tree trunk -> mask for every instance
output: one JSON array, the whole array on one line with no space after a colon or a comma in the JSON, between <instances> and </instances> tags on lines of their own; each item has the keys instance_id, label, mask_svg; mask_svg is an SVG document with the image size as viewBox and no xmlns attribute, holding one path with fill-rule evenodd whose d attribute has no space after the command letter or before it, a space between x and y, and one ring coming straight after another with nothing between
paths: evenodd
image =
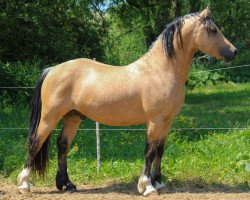
<instances>
[{"instance_id":1,"label":"tree trunk","mask_svg":"<svg viewBox=\"0 0 250 200\"><path fill-rule=\"evenodd\" d=\"M145 34L145 39L147 47L148 48L150 47L155 40L155 35L153 30L150 24L148 24L143 28L144 36Z\"/></svg>"},{"instance_id":2,"label":"tree trunk","mask_svg":"<svg viewBox=\"0 0 250 200\"><path fill-rule=\"evenodd\" d=\"M176 0L175 5L175 18L176 18L180 16L181 16L182 1L183 0Z\"/></svg>"}]
</instances>

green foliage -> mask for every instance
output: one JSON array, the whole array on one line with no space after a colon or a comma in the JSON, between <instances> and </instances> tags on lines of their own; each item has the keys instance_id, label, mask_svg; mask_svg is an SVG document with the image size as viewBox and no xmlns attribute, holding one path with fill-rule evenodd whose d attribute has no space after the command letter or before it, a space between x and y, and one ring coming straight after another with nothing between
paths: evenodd
<instances>
[{"instance_id":1,"label":"green foliage","mask_svg":"<svg viewBox=\"0 0 250 200\"><path fill-rule=\"evenodd\" d=\"M239 84L229 83L227 84L219 84L216 86L208 86L198 87L193 90L188 90L186 96L185 103L182 108L181 113L174 122L173 127L186 128L204 127L223 128L227 128L234 127L236 128L249 127L250 123L249 117L250 115L250 108L249 104L250 100L250 95L249 84ZM211 133L211 130L196 130L192 131L180 130L178 132L180 137L184 140L191 141L203 139L206 133ZM227 130L220 130L220 132L227 132Z\"/></svg>"},{"instance_id":2,"label":"green foliage","mask_svg":"<svg viewBox=\"0 0 250 200\"><path fill-rule=\"evenodd\" d=\"M248 65L248 66L241 68L237 68L229 70L226 71L226 75L230 78L231 81L236 82L249 82L250 80L250 65L249 67L250 61L250 51L248 50L239 54L236 60L231 63L230 66Z\"/></svg>"},{"instance_id":3,"label":"green foliage","mask_svg":"<svg viewBox=\"0 0 250 200\"><path fill-rule=\"evenodd\" d=\"M218 84L220 82L225 81L225 76L222 75L216 72L212 72L206 71L206 68L199 68L199 70L192 70L192 72L189 76L189 78L186 84L189 90L190 89L194 89L194 87L201 87L205 85L209 85L210 86ZM201 72L202 71L204 72Z\"/></svg>"},{"instance_id":4,"label":"green foliage","mask_svg":"<svg viewBox=\"0 0 250 200\"><path fill-rule=\"evenodd\" d=\"M228 1L220 1L198 0L199 1L187 0L161 1L153 0L148 2L141 0L126 1L118 0L111 4L108 11L111 25L111 33L114 29L116 35L126 35L126 37L121 40L116 37L113 44L111 38L111 45L108 50L105 51L109 61L115 60L114 63L129 63L132 58L136 58L139 52L145 52L146 50L164 29L166 25L176 18L177 16L181 16L189 13L201 11L209 5L211 8L212 16L213 20L227 38L236 46L239 51L236 61L232 62L231 66L245 64L249 64L249 52L248 48L249 44L249 32L247 28L249 24L247 7L248 1L246 0ZM241 69L230 70L222 73L218 72L214 73L214 72L192 75L190 78L188 85L192 88L195 86L210 85L223 81L244 82L249 81L249 68ZM212 59L206 59L206 63L199 62L199 64L193 64L196 66L204 66L203 70L217 68L226 66L220 62L216 62ZM127 49L129 49L127 41L130 41L137 42L138 47L132 48L136 56L127 56ZM118 21L120 23L111 23L114 21ZM141 45L141 40L144 40L143 45ZM103 1L107 3L111 1ZM135 39L140 37L140 40ZM120 42L122 41L126 41L125 43Z\"/></svg>"},{"instance_id":5,"label":"green foliage","mask_svg":"<svg viewBox=\"0 0 250 200\"><path fill-rule=\"evenodd\" d=\"M22 62L31 61L38 59L47 64L64 61L79 57L101 58L103 51L101 40L106 33L104 28L100 24L100 18L96 17L95 13L89 7L90 1L80 1L77 3L73 0L49 2L51 1L40 1L36 2L28 1L16 1L1 1L0 6L0 14L1 18L0 23L0 57L2 61L7 61L11 62L22 61Z\"/></svg>"},{"instance_id":6,"label":"green foliage","mask_svg":"<svg viewBox=\"0 0 250 200\"><path fill-rule=\"evenodd\" d=\"M105 48L105 54L103 59L106 63L110 63L116 65L125 65L133 62L144 54L146 50L146 45L144 39L143 34L141 30L133 31L125 29L122 27L122 23L119 19L115 18L110 20L111 25L109 30L109 34L108 38L113 38L106 42L107 44ZM133 26L136 26L136 22L135 20Z\"/></svg>"},{"instance_id":7,"label":"green foliage","mask_svg":"<svg viewBox=\"0 0 250 200\"><path fill-rule=\"evenodd\" d=\"M246 50L248 50L249 40L249 33L248 28L250 24L249 23L249 15L248 6L249 2L248 0L224 1L211 0L210 3L212 14L214 20L221 30L224 35L242 52Z\"/></svg>"},{"instance_id":8,"label":"green foliage","mask_svg":"<svg viewBox=\"0 0 250 200\"><path fill-rule=\"evenodd\" d=\"M194 87L198 87L206 85L215 85L222 82L229 82L240 83L249 82L250 78L250 65L249 67L250 59L250 51L248 50L243 52L238 55L236 60L235 60L230 63L226 64L222 61L217 61L209 56L205 55L203 56L198 52L196 57L193 61L193 65L189 74L189 78L187 82L186 83L187 88L189 89L193 89ZM229 68L231 67L235 67L237 68L227 69L220 69L223 68ZM214 71L208 71L210 70L216 70Z\"/></svg>"},{"instance_id":9,"label":"green foliage","mask_svg":"<svg viewBox=\"0 0 250 200\"><path fill-rule=\"evenodd\" d=\"M192 180L196 180L195 182L203 187L207 184L211 185L220 184L226 181L230 185L236 185L240 183L243 189L249 190L250 173L245 168L245 164L239 165L238 155L244 155L249 158L248 154L249 152L249 131L240 131L238 132L229 132L225 134L218 133L210 134L201 140L189 142L182 141L172 142L173 147L171 148L172 156L166 157L168 160L166 168L170 174L167 179L171 182L175 182L177 180ZM174 153L176 147L178 150L178 154ZM240 176L244 179L238 182ZM247 163L249 163L249 160L243 160ZM175 138L177 136L171 135Z\"/></svg>"},{"instance_id":10,"label":"green foliage","mask_svg":"<svg viewBox=\"0 0 250 200\"><path fill-rule=\"evenodd\" d=\"M1 70L0 79L0 86L3 87L35 87L37 81L40 75L40 71L37 66L40 64L35 63L31 64L27 63L21 63L19 62L15 63L11 63L7 62L7 63L0 62L0 72ZM0 104L9 104L9 103L18 105L18 104L22 103L27 104L27 102L29 102L33 92L32 88L23 89L5 88L1 88L0 91L1 100Z\"/></svg>"}]
</instances>

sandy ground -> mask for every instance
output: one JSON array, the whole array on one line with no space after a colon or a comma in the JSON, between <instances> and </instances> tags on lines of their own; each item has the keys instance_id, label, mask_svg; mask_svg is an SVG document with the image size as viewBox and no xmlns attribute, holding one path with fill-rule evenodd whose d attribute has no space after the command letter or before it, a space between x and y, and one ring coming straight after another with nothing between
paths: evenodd
<instances>
[{"instance_id":1,"label":"sandy ground","mask_svg":"<svg viewBox=\"0 0 250 200\"><path fill-rule=\"evenodd\" d=\"M172 188L166 192L166 190L161 192L160 195L155 196L151 196L146 198L139 195L135 187L118 184L113 184L105 186L99 187L88 185L84 185L78 186L78 191L73 193L67 192L63 192L57 191L55 187L32 187L31 191L30 193L22 194L18 191L16 185L7 183L0 183L0 199L7 200L31 199L44 200L58 199L63 200L73 199L74 200L119 200L144 199L166 200L170 199L187 200L199 200L203 199L222 200L250 200L250 192L246 192L233 189L217 188L202 188L198 187L186 188Z\"/></svg>"}]
</instances>

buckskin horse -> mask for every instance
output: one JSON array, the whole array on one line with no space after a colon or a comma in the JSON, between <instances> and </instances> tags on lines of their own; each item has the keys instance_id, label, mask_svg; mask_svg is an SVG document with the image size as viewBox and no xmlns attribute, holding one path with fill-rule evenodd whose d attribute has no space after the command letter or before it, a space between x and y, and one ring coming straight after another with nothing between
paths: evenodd
<instances>
[{"instance_id":1,"label":"buckskin horse","mask_svg":"<svg viewBox=\"0 0 250 200\"><path fill-rule=\"evenodd\" d=\"M89 118L100 123L113 126L124 126L147 123L147 132L145 154L145 164L137 186L139 193L145 196L156 194L161 189L167 186L162 182L161 167L161 161L168 132L174 118L184 101L184 89L188 74L195 52L199 50L218 59L222 59L227 62L236 58L237 50L223 35L212 21L208 7L201 12L186 15L177 19L168 25L146 54L130 65L118 67L105 64L83 58L72 60L44 70L37 85L32 105L28 143L29 143L29 154L24 168L18 177L19 191L30 191L29 180L32 171L43 176L48 160L48 148L51 132L63 117L64 121L63 128L57 142L58 148L58 169L56 177L56 187L60 190L75 190L76 186L70 181L67 171L67 152L82 120Z\"/></svg>"}]
</instances>

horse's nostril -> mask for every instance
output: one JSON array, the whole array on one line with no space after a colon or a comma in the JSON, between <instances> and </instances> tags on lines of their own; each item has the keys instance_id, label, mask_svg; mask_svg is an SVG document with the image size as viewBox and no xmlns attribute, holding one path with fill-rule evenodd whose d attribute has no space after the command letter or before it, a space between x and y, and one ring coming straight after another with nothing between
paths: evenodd
<instances>
[{"instance_id":1,"label":"horse's nostril","mask_svg":"<svg viewBox=\"0 0 250 200\"><path fill-rule=\"evenodd\" d=\"M235 48L234 55L236 56L238 52L237 48L236 50Z\"/></svg>"}]
</instances>

